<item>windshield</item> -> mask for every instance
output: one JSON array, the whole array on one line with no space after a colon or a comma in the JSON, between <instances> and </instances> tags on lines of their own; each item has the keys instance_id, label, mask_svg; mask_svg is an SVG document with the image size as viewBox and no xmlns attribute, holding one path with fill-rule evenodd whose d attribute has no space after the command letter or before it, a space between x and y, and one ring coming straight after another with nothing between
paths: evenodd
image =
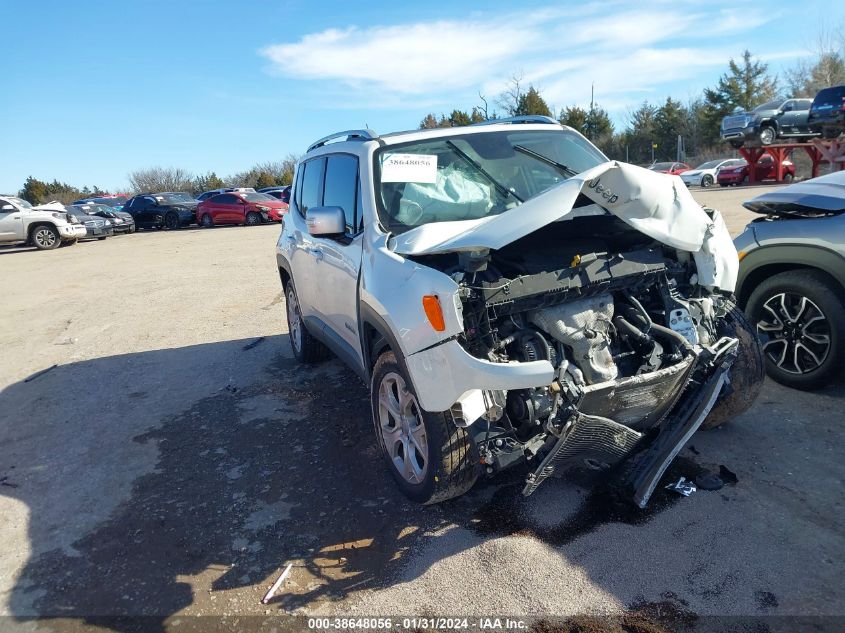
<instances>
[{"instance_id":1,"label":"windshield","mask_svg":"<svg viewBox=\"0 0 845 633\"><path fill-rule=\"evenodd\" d=\"M773 101L766 103L762 104L754 108L753 112L758 112L768 110L776 110L780 108L782 101Z\"/></svg>"},{"instance_id":2,"label":"windshield","mask_svg":"<svg viewBox=\"0 0 845 633\"><path fill-rule=\"evenodd\" d=\"M712 169L717 167L725 161L719 160L712 160L714 161L709 161L699 165L696 169L701 170L708 169Z\"/></svg>"},{"instance_id":3,"label":"windshield","mask_svg":"<svg viewBox=\"0 0 845 633\"><path fill-rule=\"evenodd\" d=\"M197 201L189 194L181 192L174 193L166 193L156 194L154 197L157 201L162 202L163 201L167 203L194 203Z\"/></svg>"},{"instance_id":4,"label":"windshield","mask_svg":"<svg viewBox=\"0 0 845 633\"><path fill-rule=\"evenodd\" d=\"M426 139L384 147L376 152L376 176L377 198L381 223L393 233L400 233L427 223L477 219L499 214L515 207L573 175L607 161L606 157L580 135L565 130L545 131L510 130L505 132L490 132Z\"/></svg>"},{"instance_id":5,"label":"windshield","mask_svg":"<svg viewBox=\"0 0 845 633\"><path fill-rule=\"evenodd\" d=\"M32 205L27 201L23 199L15 197L9 197L5 199L12 204L16 206L21 209L31 209Z\"/></svg>"},{"instance_id":6,"label":"windshield","mask_svg":"<svg viewBox=\"0 0 845 633\"><path fill-rule=\"evenodd\" d=\"M665 170L671 170L674 164L670 162L664 162L662 163L656 163L649 167L650 170L658 171Z\"/></svg>"},{"instance_id":7,"label":"windshield","mask_svg":"<svg viewBox=\"0 0 845 633\"><path fill-rule=\"evenodd\" d=\"M275 198L272 197L263 193L258 193L248 192L239 194L242 198L248 201L252 202L271 201L275 201Z\"/></svg>"}]
</instances>

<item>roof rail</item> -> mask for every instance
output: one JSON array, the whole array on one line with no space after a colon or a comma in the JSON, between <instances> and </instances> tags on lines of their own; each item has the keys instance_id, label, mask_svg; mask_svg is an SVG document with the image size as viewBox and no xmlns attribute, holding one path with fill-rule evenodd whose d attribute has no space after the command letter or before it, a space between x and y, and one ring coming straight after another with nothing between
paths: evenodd
<instances>
[{"instance_id":1,"label":"roof rail","mask_svg":"<svg viewBox=\"0 0 845 633\"><path fill-rule=\"evenodd\" d=\"M369 129L360 129L358 130L348 130L335 133L322 138L309 146L307 150L309 152L323 146L332 140L344 137L346 141L353 140L359 140L366 141L378 139L377 133Z\"/></svg>"},{"instance_id":2,"label":"roof rail","mask_svg":"<svg viewBox=\"0 0 845 633\"><path fill-rule=\"evenodd\" d=\"M560 122L551 117L542 115L522 115L500 119L493 119L473 124L474 125L488 125L504 123L513 124L551 124L560 125Z\"/></svg>"}]
</instances>

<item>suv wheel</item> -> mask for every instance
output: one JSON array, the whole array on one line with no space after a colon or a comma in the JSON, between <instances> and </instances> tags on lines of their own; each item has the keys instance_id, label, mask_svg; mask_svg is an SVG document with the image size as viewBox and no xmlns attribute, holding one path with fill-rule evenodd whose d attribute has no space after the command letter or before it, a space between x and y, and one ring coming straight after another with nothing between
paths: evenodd
<instances>
[{"instance_id":1,"label":"suv wheel","mask_svg":"<svg viewBox=\"0 0 845 633\"><path fill-rule=\"evenodd\" d=\"M759 137L761 144L766 146L771 145L775 141L776 137L776 132L774 128L768 125L761 127Z\"/></svg>"},{"instance_id":2,"label":"suv wheel","mask_svg":"<svg viewBox=\"0 0 845 633\"><path fill-rule=\"evenodd\" d=\"M180 228L181 223L178 214L174 212L170 212L166 214L164 220L164 224L166 228L170 230L174 230Z\"/></svg>"},{"instance_id":3,"label":"suv wheel","mask_svg":"<svg viewBox=\"0 0 845 633\"><path fill-rule=\"evenodd\" d=\"M302 318L298 299L293 281L289 280L286 286L286 313L291 347L295 357L301 362L310 364L325 360L329 354L328 349L319 341L310 335Z\"/></svg>"},{"instance_id":4,"label":"suv wheel","mask_svg":"<svg viewBox=\"0 0 845 633\"><path fill-rule=\"evenodd\" d=\"M43 225L35 227L31 235L31 242L38 250L49 250L57 248L61 242L60 236L56 228L50 225Z\"/></svg>"},{"instance_id":5,"label":"suv wheel","mask_svg":"<svg viewBox=\"0 0 845 633\"><path fill-rule=\"evenodd\" d=\"M261 223L261 217L259 213L253 212L247 212L245 219L245 226L255 226Z\"/></svg>"},{"instance_id":6,"label":"suv wheel","mask_svg":"<svg viewBox=\"0 0 845 633\"><path fill-rule=\"evenodd\" d=\"M824 274L811 270L796 270L782 273L766 279L751 293L745 312L756 328L763 345L767 373L771 378L788 386L800 389L815 389L827 383L839 373L845 350L845 322L842 318L845 308L840 290Z\"/></svg>"},{"instance_id":7,"label":"suv wheel","mask_svg":"<svg viewBox=\"0 0 845 633\"><path fill-rule=\"evenodd\" d=\"M403 494L413 501L425 504L437 503L462 495L472 487L478 476L477 451L466 430L456 426L450 413L431 413L421 409L405 372L391 350L379 356L373 371L370 389L372 412L376 435L390 472Z\"/></svg>"},{"instance_id":8,"label":"suv wheel","mask_svg":"<svg viewBox=\"0 0 845 633\"><path fill-rule=\"evenodd\" d=\"M210 228L214 226L214 221L210 214L207 213L202 216L200 224L204 228Z\"/></svg>"},{"instance_id":9,"label":"suv wheel","mask_svg":"<svg viewBox=\"0 0 845 633\"><path fill-rule=\"evenodd\" d=\"M702 178L701 182L701 186L705 188L711 187L714 183L714 179L712 175L708 174L705 174Z\"/></svg>"}]
</instances>

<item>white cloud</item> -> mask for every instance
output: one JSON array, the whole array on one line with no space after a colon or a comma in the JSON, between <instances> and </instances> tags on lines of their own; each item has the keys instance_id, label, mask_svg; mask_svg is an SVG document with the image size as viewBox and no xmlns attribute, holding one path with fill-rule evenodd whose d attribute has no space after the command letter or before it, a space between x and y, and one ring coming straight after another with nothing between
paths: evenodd
<instances>
[{"instance_id":1,"label":"white cloud","mask_svg":"<svg viewBox=\"0 0 845 633\"><path fill-rule=\"evenodd\" d=\"M629 104L640 101L665 83L695 78L704 69L725 65L729 57L737 57L742 49L728 50L716 43L719 35L743 33L773 18L753 9L736 10L731 8L708 10L697 2L658 3L632 11L627 4L592 4L577 8L545 8L491 17L475 15L463 20L444 20L362 28L329 29L301 37L298 41L268 46L259 52L271 62L271 71L294 79L320 81L323 91L342 96L345 91L356 106L379 107L385 103L454 101L454 94L470 95L481 89L484 94L495 95L503 90L507 77L522 68L525 82L539 86L548 102L558 106L588 100L591 82L598 84L603 104ZM333 102L326 107L344 106Z\"/></svg>"}]
</instances>

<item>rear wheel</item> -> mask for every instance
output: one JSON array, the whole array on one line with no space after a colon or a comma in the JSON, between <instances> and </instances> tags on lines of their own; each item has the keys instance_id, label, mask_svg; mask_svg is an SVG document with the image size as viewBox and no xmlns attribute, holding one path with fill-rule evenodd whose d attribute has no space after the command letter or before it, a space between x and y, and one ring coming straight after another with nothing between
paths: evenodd
<instances>
[{"instance_id":1,"label":"rear wheel","mask_svg":"<svg viewBox=\"0 0 845 633\"><path fill-rule=\"evenodd\" d=\"M181 222L177 213L173 212L168 212L164 219L164 223L165 227L169 230L174 230L180 228Z\"/></svg>"},{"instance_id":2,"label":"rear wheel","mask_svg":"<svg viewBox=\"0 0 845 633\"><path fill-rule=\"evenodd\" d=\"M301 362L309 364L325 360L329 355L328 349L319 341L310 335L302 318L300 305L293 281L289 280L286 286L286 313L291 347L295 357Z\"/></svg>"},{"instance_id":3,"label":"rear wheel","mask_svg":"<svg viewBox=\"0 0 845 633\"><path fill-rule=\"evenodd\" d=\"M213 219L211 215L206 213L202 215L201 219L200 224L203 228L211 228L215 225Z\"/></svg>"},{"instance_id":4,"label":"rear wheel","mask_svg":"<svg viewBox=\"0 0 845 633\"><path fill-rule=\"evenodd\" d=\"M765 280L751 293L745 312L755 327L761 340L768 376L783 384L799 389L815 389L828 383L841 372L841 365L845 360L845 304L841 290L825 274L812 270L794 270L775 275Z\"/></svg>"},{"instance_id":5,"label":"rear wheel","mask_svg":"<svg viewBox=\"0 0 845 633\"><path fill-rule=\"evenodd\" d=\"M245 219L245 226L255 226L261 223L261 217L259 213L253 212L247 212Z\"/></svg>"},{"instance_id":6,"label":"rear wheel","mask_svg":"<svg viewBox=\"0 0 845 633\"><path fill-rule=\"evenodd\" d=\"M701 186L705 188L709 188L710 187L714 184L714 180L713 176L709 174L705 174L702 178L701 182Z\"/></svg>"},{"instance_id":7,"label":"rear wheel","mask_svg":"<svg viewBox=\"0 0 845 633\"><path fill-rule=\"evenodd\" d=\"M30 241L38 250L49 250L57 248L61 242L58 230L53 225L42 225L36 227L31 234Z\"/></svg>"},{"instance_id":8,"label":"rear wheel","mask_svg":"<svg viewBox=\"0 0 845 633\"><path fill-rule=\"evenodd\" d=\"M380 355L374 367L370 389L373 420L378 441L390 472L403 494L415 502L426 504L438 503L462 495L472 487L478 476L478 461L476 448L466 430L456 426L450 413L434 413L425 411L420 407L410 381L391 350Z\"/></svg>"}]
</instances>

